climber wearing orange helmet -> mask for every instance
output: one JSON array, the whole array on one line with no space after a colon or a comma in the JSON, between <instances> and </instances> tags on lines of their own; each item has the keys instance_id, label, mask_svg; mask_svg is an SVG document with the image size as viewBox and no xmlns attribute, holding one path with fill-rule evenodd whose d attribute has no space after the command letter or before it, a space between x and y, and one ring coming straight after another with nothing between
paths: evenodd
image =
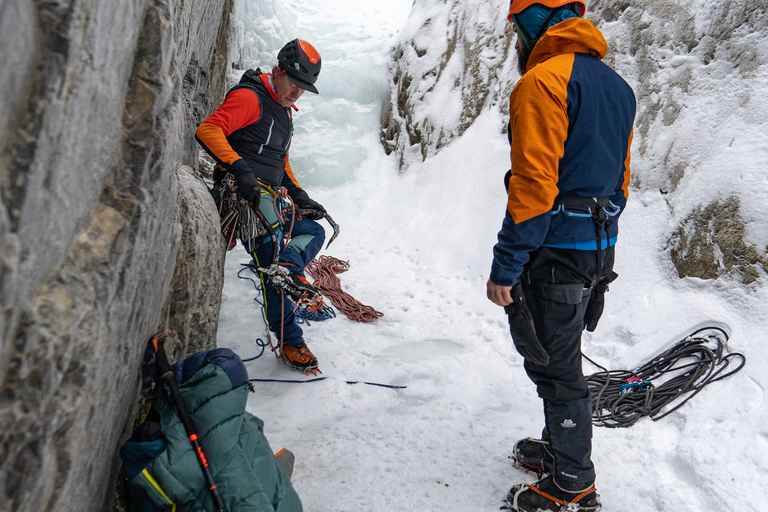
<instances>
[{"instance_id":1,"label":"climber wearing orange helmet","mask_svg":"<svg viewBox=\"0 0 768 512\"><path fill-rule=\"evenodd\" d=\"M509 18L517 35L516 48L521 77L511 93L509 131L511 167L505 178L508 193L507 208L495 252L486 294L493 303L505 307L514 344L524 359L524 367L544 403L544 427L541 439L527 438L515 443L514 456L517 466L547 475L535 484L516 485L509 491L507 509L527 512L542 510L598 510L594 466L591 459L591 398L581 367L581 331L594 330L602 313L605 291L617 275L613 272L614 248L618 234L618 221L628 197L630 149L636 105L632 88L613 70L601 61L607 50L606 40L592 23L582 18L586 6L582 0L511 0Z\"/></svg>"},{"instance_id":2,"label":"climber wearing orange helmet","mask_svg":"<svg viewBox=\"0 0 768 512\"><path fill-rule=\"evenodd\" d=\"M297 288L319 295L304 276L304 269L321 249L325 236L324 229L316 222L326 214L326 210L301 188L289 164L288 155L293 133L292 109L296 109L294 104L306 90L317 94L316 82L321 68L321 58L315 48L306 41L296 39L284 45L278 54L278 63L269 74L250 69L245 72L239 83L228 92L223 104L201 123L196 132L196 140L217 162L214 172L214 181L220 183L228 173L236 179L237 191L253 208L258 209L275 230L279 232L279 224L269 189L284 187L302 217L294 220L290 240L280 253L278 263ZM283 346L282 354L284 361L294 369L313 373L318 367L317 359L305 344L302 330L296 322L293 304L275 288L271 281L261 276L268 327L278 335ZM251 254L257 266L265 268L272 263L273 245L268 236ZM262 196L265 200L261 207Z\"/></svg>"}]
</instances>

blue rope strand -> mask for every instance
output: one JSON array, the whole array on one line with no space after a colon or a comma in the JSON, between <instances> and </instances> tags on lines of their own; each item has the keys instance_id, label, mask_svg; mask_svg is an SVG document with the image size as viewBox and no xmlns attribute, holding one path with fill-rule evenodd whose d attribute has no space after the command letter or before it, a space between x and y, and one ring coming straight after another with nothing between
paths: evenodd
<instances>
[{"instance_id":1,"label":"blue rope strand","mask_svg":"<svg viewBox=\"0 0 768 512\"><path fill-rule=\"evenodd\" d=\"M307 308L303 308L301 307L297 308L294 314L296 318L296 323L310 326L310 321L322 321L331 319L336 317L335 311L329 306L323 304L320 309L316 311L312 311Z\"/></svg>"},{"instance_id":2,"label":"blue rope strand","mask_svg":"<svg viewBox=\"0 0 768 512\"><path fill-rule=\"evenodd\" d=\"M328 379L331 377L319 377L305 380L285 379L249 379L250 382L268 382L291 383L304 383L315 382ZM360 381L343 381L349 384L355 384L362 383L368 385L382 387L392 389L406 389L407 386L390 385L372 382Z\"/></svg>"},{"instance_id":3,"label":"blue rope strand","mask_svg":"<svg viewBox=\"0 0 768 512\"><path fill-rule=\"evenodd\" d=\"M261 347L261 351L258 355L246 359L242 359L242 362L247 362L255 360L261 357L264 353L266 349L266 347L270 347L268 342L264 342L261 338L257 338L256 341L256 345L260 347Z\"/></svg>"},{"instance_id":4,"label":"blue rope strand","mask_svg":"<svg viewBox=\"0 0 768 512\"><path fill-rule=\"evenodd\" d=\"M298 307L294 312L297 324L303 324L310 326L310 321L325 321L336 317L335 310L324 303L318 311L311 311L307 308L303 307ZM253 299L261 306L261 312L263 321L267 326L263 303L258 299L261 292L261 283L258 273L253 267L257 266L254 260L251 260L252 267L244 267L237 272L238 278L248 280L252 282L257 293L257 297ZM240 275L245 271L250 271L258 280L251 277Z\"/></svg>"}]
</instances>

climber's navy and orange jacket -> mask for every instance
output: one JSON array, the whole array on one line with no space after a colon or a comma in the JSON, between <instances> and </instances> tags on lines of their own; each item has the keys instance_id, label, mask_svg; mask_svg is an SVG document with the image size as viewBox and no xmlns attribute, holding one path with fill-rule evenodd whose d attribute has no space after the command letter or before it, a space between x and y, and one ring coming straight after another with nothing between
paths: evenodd
<instances>
[{"instance_id":1,"label":"climber's navy and orange jacket","mask_svg":"<svg viewBox=\"0 0 768 512\"><path fill-rule=\"evenodd\" d=\"M574 195L592 198L610 197L608 233L602 233L602 248L614 244L618 233L618 218L627 202L630 167L630 149L636 105L632 88L614 71L601 61L607 51L607 43L598 29L590 22L581 18L572 18L551 26L534 47L528 61L527 71L515 86L510 97L509 135L511 147L511 176L509 181L507 210L494 252L490 281L503 286L512 286L518 281L531 251L543 246L588 250L597 250L596 228L590 216L575 216L553 209L557 196Z\"/></svg>"},{"instance_id":2,"label":"climber's navy and orange jacket","mask_svg":"<svg viewBox=\"0 0 768 512\"><path fill-rule=\"evenodd\" d=\"M262 74L257 70L246 70L238 85L229 90L223 103L196 130L196 139L209 154L225 169L238 166L238 161L243 160L262 183L273 186L285 186L291 195L301 189L290 167L288 156L293 130L291 108L281 106L271 83L271 74Z\"/></svg>"}]
</instances>

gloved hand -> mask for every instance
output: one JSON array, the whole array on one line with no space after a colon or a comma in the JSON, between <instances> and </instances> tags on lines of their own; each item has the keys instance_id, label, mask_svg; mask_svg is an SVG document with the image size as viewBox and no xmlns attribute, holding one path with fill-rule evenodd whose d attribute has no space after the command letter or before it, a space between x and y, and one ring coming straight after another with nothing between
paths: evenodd
<instances>
[{"instance_id":1,"label":"gloved hand","mask_svg":"<svg viewBox=\"0 0 768 512\"><path fill-rule=\"evenodd\" d=\"M311 199L305 191L301 190L292 197L293 201L303 218L304 217L313 220L321 220L327 212L321 204Z\"/></svg>"},{"instance_id":2,"label":"gloved hand","mask_svg":"<svg viewBox=\"0 0 768 512\"><path fill-rule=\"evenodd\" d=\"M511 179L512 174L512 170L510 169L505 173L504 180L505 190L508 191L509 189L509 183Z\"/></svg>"},{"instance_id":3,"label":"gloved hand","mask_svg":"<svg viewBox=\"0 0 768 512\"><path fill-rule=\"evenodd\" d=\"M584 316L584 322L587 331L592 332L596 329L599 320L604 310L605 294L609 289L608 285L618 277L618 273L612 272L608 276L596 284L593 288Z\"/></svg>"},{"instance_id":4,"label":"gloved hand","mask_svg":"<svg viewBox=\"0 0 768 512\"><path fill-rule=\"evenodd\" d=\"M318 203L316 208L310 209L300 209L301 216L308 219L317 221L323 219L326 213L325 209Z\"/></svg>"},{"instance_id":5,"label":"gloved hand","mask_svg":"<svg viewBox=\"0 0 768 512\"><path fill-rule=\"evenodd\" d=\"M261 193L261 187L256 177L247 164L241 159L232 164L229 170L236 179L239 193L254 209L258 209ZM243 163L238 165L238 161Z\"/></svg>"},{"instance_id":6,"label":"gloved hand","mask_svg":"<svg viewBox=\"0 0 768 512\"><path fill-rule=\"evenodd\" d=\"M510 332L515 346L519 354L532 363L546 367L549 363L549 356L538 340L535 329L532 316L524 301L524 295L521 284L519 283L512 287L511 294L513 298L513 303L503 307L508 316L508 320L510 327Z\"/></svg>"}]
</instances>

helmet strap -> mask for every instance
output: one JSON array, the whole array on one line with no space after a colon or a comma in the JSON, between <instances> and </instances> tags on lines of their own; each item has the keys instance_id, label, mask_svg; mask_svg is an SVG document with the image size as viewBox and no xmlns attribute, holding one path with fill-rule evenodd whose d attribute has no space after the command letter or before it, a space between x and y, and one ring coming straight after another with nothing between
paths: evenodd
<instances>
[{"instance_id":1,"label":"helmet strap","mask_svg":"<svg viewBox=\"0 0 768 512\"><path fill-rule=\"evenodd\" d=\"M518 21L517 16L513 14L511 17L519 35L524 45L530 50L532 49L532 45L529 44L530 39L530 35L527 31Z\"/></svg>"}]
</instances>

